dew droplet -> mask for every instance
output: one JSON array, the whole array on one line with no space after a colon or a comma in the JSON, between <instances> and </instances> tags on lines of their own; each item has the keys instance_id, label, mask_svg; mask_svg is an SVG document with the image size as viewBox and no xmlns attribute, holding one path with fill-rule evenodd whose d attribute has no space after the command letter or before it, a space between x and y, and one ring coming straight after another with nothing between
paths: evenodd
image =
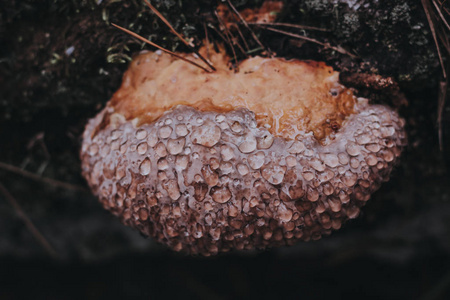
<instances>
[{"instance_id":1,"label":"dew droplet","mask_svg":"<svg viewBox=\"0 0 450 300\"><path fill-rule=\"evenodd\" d=\"M359 163L360 164L358 159L354 157L353 156L350 160L350 166L355 169L356 169L359 167Z\"/></svg>"},{"instance_id":2,"label":"dew droplet","mask_svg":"<svg viewBox=\"0 0 450 300\"><path fill-rule=\"evenodd\" d=\"M141 143L137 146L137 150L138 154L142 155L146 153L148 149L148 145L147 142L143 142Z\"/></svg>"},{"instance_id":3,"label":"dew droplet","mask_svg":"<svg viewBox=\"0 0 450 300\"><path fill-rule=\"evenodd\" d=\"M339 160L337 155L330 153L322 153L321 152L320 157L326 165L333 168L339 165Z\"/></svg>"},{"instance_id":4,"label":"dew droplet","mask_svg":"<svg viewBox=\"0 0 450 300\"><path fill-rule=\"evenodd\" d=\"M328 196L329 195L331 195L334 191L333 185L330 183L328 182L323 185L323 190L324 194Z\"/></svg>"},{"instance_id":5,"label":"dew droplet","mask_svg":"<svg viewBox=\"0 0 450 300\"><path fill-rule=\"evenodd\" d=\"M368 150L372 152L377 153L379 150L380 152L381 146L377 143L371 143L373 144L368 144L364 147Z\"/></svg>"},{"instance_id":6,"label":"dew droplet","mask_svg":"<svg viewBox=\"0 0 450 300\"><path fill-rule=\"evenodd\" d=\"M210 235L212 239L217 241L218 240L220 239L221 233L220 228L211 228L209 232ZM213 245L216 247L218 246ZM207 250L211 251L210 249Z\"/></svg>"},{"instance_id":7,"label":"dew droplet","mask_svg":"<svg viewBox=\"0 0 450 300\"><path fill-rule=\"evenodd\" d=\"M151 132L148 136L147 141L150 147L154 147L157 143L159 140L154 130L153 132Z\"/></svg>"},{"instance_id":8,"label":"dew droplet","mask_svg":"<svg viewBox=\"0 0 450 300\"><path fill-rule=\"evenodd\" d=\"M217 173L211 169L209 165L206 165L202 167L201 171L206 183L210 186L216 186L219 182L219 177Z\"/></svg>"},{"instance_id":9,"label":"dew droplet","mask_svg":"<svg viewBox=\"0 0 450 300\"><path fill-rule=\"evenodd\" d=\"M331 197L332 198L328 198L328 204L330 207L331 211L335 212L339 212L340 211L342 206L340 201L339 200L339 199Z\"/></svg>"},{"instance_id":10,"label":"dew droplet","mask_svg":"<svg viewBox=\"0 0 450 300\"><path fill-rule=\"evenodd\" d=\"M365 133L363 134L362 134L356 137L356 142L361 145L367 144L371 142L372 140L372 138L370 134L369 133Z\"/></svg>"},{"instance_id":11,"label":"dew droplet","mask_svg":"<svg viewBox=\"0 0 450 300\"><path fill-rule=\"evenodd\" d=\"M272 236L273 234L272 230L271 230L267 228L268 229L263 229L262 231L262 235L265 240L269 240Z\"/></svg>"},{"instance_id":12,"label":"dew droplet","mask_svg":"<svg viewBox=\"0 0 450 300\"><path fill-rule=\"evenodd\" d=\"M176 134L181 137L183 137L187 135L188 134L188 130L186 125L184 124L178 124L180 125L176 125L175 130Z\"/></svg>"},{"instance_id":13,"label":"dew droplet","mask_svg":"<svg viewBox=\"0 0 450 300\"><path fill-rule=\"evenodd\" d=\"M239 146L239 150L243 153L248 153L252 152L256 149L257 143L256 139L253 134L247 133L246 133L243 138L243 140Z\"/></svg>"},{"instance_id":14,"label":"dew droplet","mask_svg":"<svg viewBox=\"0 0 450 300\"><path fill-rule=\"evenodd\" d=\"M213 187L211 190L211 196L214 201L221 204L228 202L231 198L232 195L229 189L225 186L221 187Z\"/></svg>"},{"instance_id":15,"label":"dew droplet","mask_svg":"<svg viewBox=\"0 0 450 300\"><path fill-rule=\"evenodd\" d=\"M142 221L146 221L148 218L148 210L144 208L140 208L138 212L139 218Z\"/></svg>"},{"instance_id":16,"label":"dew droplet","mask_svg":"<svg viewBox=\"0 0 450 300\"><path fill-rule=\"evenodd\" d=\"M179 137L181 138L173 139L169 139L167 143L167 149L170 154L175 155L176 155L182 152L185 145L185 138L183 137Z\"/></svg>"},{"instance_id":17,"label":"dew droplet","mask_svg":"<svg viewBox=\"0 0 450 300\"><path fill-rule=\"evenodd\" d=\"M349 142L346 147L346 149L347 153L351 156L356 156L360 154L360 146L352 142Z\"/></svg>"},{"instance_id":18,"label":"dew droplet","mask_svg":"<svg viewBox=\"0 0 450 300\"><path fill-rule=\"evenodd\" d=\"M221 114L217 114L219 115L216 115L215 119L217 123L218 122L219 123L224 121L225 120L225 116Z\"/></svg>"},{"instance_id":19,"label":"dew droplet","mask_svg":"<svg viewBox=\"0 0 450 300\"><path fill-rule=\"evenodd\" d=\"M147 203L149 207L152 207L157 205L158 204L158 200L157 199L154 195L155 194L151 194L147 192L147 197L146 195L147 201Z\"/></svg>"},{"instance_id":20,"label":"dew droplet","mask_svg":"<svg viewBox=\"0 0 450 300\"><path fill-rule=\"evenodd\" d=\"M321 172L325 170L325 168L324 164L320 160L316 158L312 158L309 162L309 165L314 169L317 171Z\"/></svg>"},{"instance_id":21,"label":"dew droplet","mask_svg":"<svg viewBox=\"0 0 450 300\"><path fill-rule=\"evenodd\" d=\"M211 215L212 214L206 214L205 217L205 223L206 225L211 226L212 222L213 224L213 219Z\"/></svg>"},{"instance_id":22,"label":"dew droplet","mask_svg":"<svg viewBox=\"0 0 450 300\"><path fill-rule=\"evenodd\" d=\"M246 165L242 164L238 164L237 167L237 171L243 176L249 173L249 169Z\"/></svg>"},{"instance_id":23,"label":"dew droplet","mask_svg":"<svg viewBox=\"0 0 450 300\"><path fill-rule=\"evenodd\" d=\"M219 168L220 164L220 163L219 159L218 159L214 157L213 156L210 160L210 165L211 169L215 170Z\"/></svg>"},{"instance_id":24,"label":"dew droplet","mask_svg":"<svg viewBox=\"0 0 450 300\"><path fill-rule=\"evenodd\" d=\"M88 151L89 155L93 156L97 154L99 150L99 149L98 145L94 143L95 144L91 144L88 149Z\"/></svg>"},{"instance_id":25,"label":"dew droplet","mask_svg":"<svg viewBox=\"0 0 450 300\"><path fill-rule=\"evenodd\" d=\"M147 131L144 129L139 129L138 131L137 129L136 135L136 139L141 140L147 137Z\"/></svg>"},{"instance_id":26,"label":"dew droplet","mask_svg":"<svg viewBox=\"0 0 450 300\"><path fill-rule=\"evenodd\" d=\"M224 145L221 148L221 155L224 161L228 161L234 158L234 151L230 146Z\"/></svg>"},{"instance_id":27,"label":"dew droplet","mask_svg":"<svg viewBox=\"0 0 450 300\"><path fill-rule=\"evenodd\" d=\"M220 171L224 174L228 174L232 172L233 170L233 165L229 162L223 162L220 166Z\"/></svg>"},{"instance_id":28,"label":"dew droplet","mask_svg":"<svg viewBox=\"0 0 450 300\"><path fill-rule=\"evenodd\" d=\"M120 146L120 142L119 140L115 140L111 142L111 150L114 151L118 150Z\"/></svg>"},{"instance_id":29,"label":"dew droplet","mask_svg":"<svg viewBox=\"0 0 450 300\"><path fill-rule=\"evenodd\" d=\"M342 181L347 187L351 187L355 185L356 182L358 177L357 174L354 173L348 170L348 171L344 172L346 173L342 176Z\"/></svg>"},{"instance_id":30,"label":"dew droplet","mask_svg":"<svg viewBox=\"0 0 450 300\"><path fill-rule=\"evenodd\" d=\"M123 132L121 131L123 130L113 130L111 133L111 140L116 140L120 138L121 137Z\"/></svg>"},{"instance_id":31,"label":"dew droplet","mask_svg":"<svg viewBox=\"0 0 450 300\"><path fill-rule=\"evenodd\" d=\"M172 127L168 126L164 126L159 129L159 134L160 138L165 139L169 137L171 135L172 131Z\"/></svg>"},{"instance_id":32,"label":"dew droplet","mask_svg":"<svg viewBox=\"0 0 450 300\"><path fill-rule=\"evenodd\" d=\"M382 152L382 155L383 159L387 162L389 162L393 161L394 157L393 153L389 150L386 150Z\"/></svg>"},{"instance_id":33,"label":"dew droplet","mask_svg":"<svg viewBox=\"0 0 450 300\"><path fill-rule=\"evenodd\" d=\"M285 205L281 204L278 207L277 216L280 221L286 223L292 220L293 213L291 209L287 208L286 207Z\"/></svg>"},{"instance_id":34,"label":"dew droplet","mask_svg":"<svg viewBox=\"0 0 450 300\"><path fill-rule=\"evenodd\" d=\"M292 154L297 154L303 152L306 148L306 147L303 142L299 141L294 141L294 143L288 148L288 152Z\"/></svg>"},{"instance_id":35,"label":"dew droplet","mask_svg":"<svg viewBox=\"0 0 450 300\"><path fill-rule=\"evenodd\" d=\"M393 136L395 132L395 128L391 126L386 126L388 127L381 127L380 129L382 137L384 138Z\"/></svg>"},{"instance_id":36,"label":"dew droplet","mask_svg":"<svg viewBox=\"0 0 450 300\"><path fill-rule=\"evenodd\" d=\"M327 169L322 172L318 174L318 178L320 181L321 182L325 182L330 180L335 176L334 172L329 169Z\"/></svg>"},{"instance_id":37,"label":"dew droplet","mask_svg":"<svg viewBox=\"0 0 450 300\"><path fill-rule=\"evenodd\" d=\"M159 170L157 174L158 178L161 182L166 180L168 179L167 175L168 174L164 171Z\"/></svg>"},{"instance_id":38,"label":"dew droplet","mask_svg":"<svg viewBox=\"0 0 450 300\"><path fill-rule=\"evenodd\" d=\"M350 198L348 194L343 190L342 189L339 193L339 198L342 203L344 203L344 204L349 202Z\"/></svg>"},{"instance_id":39,"label":"dew droplet","mask_svg":"<svg viewBox=\"0 0 450 300\"><path fill-rule=\"evenodd\" d=\"M303 178L307 181L311 181L314 177L314 173L309 171L306 171L301 174L303 174Z\"/></svg>"},{"instance_id":40,"label":"dew droplet","mask_svg":"<svg viewBox=\"0 0 450 300\"><path fill-rule=\"evenodd\" d=\"M348 218L350 219L354 219L359 216L360 210L357 206L352 206L354 207L350 207L346 209L346 213Z\"/></svg>"},{"instance_id":41,"label":"dew droplet","mask_svg":"<svg viewBox=\"0 0 450 300\"><path fill-rule=\"evenodd\" d=\"M189 162L189 160L188 156L184 155L180 155L176 157L176 159L175 163L176 167L180 168L181 169L186 169Z\"/></svg>"},{"instance_id":42,"label":"dew droplet","mask_svg":"<svg viewBox=\"0 0 450 300\"><path fill-rule=\"evenodd\" d=\"M318 200L320 195L319 194L318 190L311 187L309 187L307 193L307 199L311 201L312 202L314 202Z\"/></svg>"},{"instance_id":43,"label":"dew droplet","mask_svg":"<svg viewBox=\"0 0 450 300\"><path fill-rule=\"evenodd\" d=\"M284 159L286 160L286 164L288 167L292 167L296 166L297 162L296 157L292 156L288 156Z\"/></svg>"},{"instance_id":44,"label":"dew droplet","mask_svg":"<svg viewBox=\"0 0 450 300\"><path fill-rule=\"evenodd\" d=\"M265 156L263 152L261 151L257 152L248 156L248 162L251 168L256 170L260 168L264 165L265 160Z\"/></svg>"},{"instance_id":45,"label":"dew droplet","mask_svg":"<svg viewBox=\"0 0 450 300\"><path fill-rule=\"evenodd\" d=\"M273 184L279 184L283 181L286 168L282 166L277 165L273 165L273 166L263 168L261 174L264 179Z\"/></svg>"},{"instance_id":46,"label":"dew droplet","mask_svg":"<svg viewBox=\"0 0 450 300\"><path fill-rule=\"evenodd\" d=\"M365 159L365 160L369 166L374 166L376 165L378 161L376 156L372 153L368 155L367 155Z\"/></svg>"},{"instance_id":47,"label":"dew droplet","mask_svg":"<svg viewBox=\"0 0 450 300\"><path fill-rule=\"evenodd\" d=\"M178 199L181 196L178 184L176 180L174 179L172 179L167 181L162 184L163 187L167 192L170 198L174 201Z\"/></svg>"},{"instance_id":48,"label":"dew droplet","mask_svg":"<svg viewBox=\"0 0 450 300\"><path fill-rule=\"evenodd\" d=\"M360 180L359 183L360 186L366 188L366 189L370 187L370 181L366 180Z\"/></svg>"},{"instance_id":49,"label":"dew droplet","mask_svg":"<svg viewBox=\"0 0 450 300\"><path fill-rule=\"evenodd\" d=\"M262 137L257 139L257 145L258 149L267 149L271 147L274 141L274 137L270 134L266 134Z\"/></svg>"},{"instance_id":50,"label":"dew droplet","mask_svg":"<svg viewBox=\"0 0 450 300\"><path fill-rule=\"evenodd\" d=\"M234 217L238 216L239 212L239 210L236 206L232 205L229 205L228 212L228 216L233 217Z\"/></svg>"},{"instance_id":51,"label":"dew droplet","mask_svg":"<svg viewBox=\"0 0 450 300\"><path fill-rule=\"evenodd\" d=\"M221 137L221 129L216 125L210 121L208 120L203 126L197 127L193 130L191 134L191 138L193 143L202 145L207 147L211 147L218 143Z\"/></svg>"},{"instance_id":52,"label":"dew droplet","mask_svg":"<svg viewBox=\"0 0 450 300\"><path fill-rule=\"evenodd\" d=\"M106 146L103 146L100 152L100 154L102 157L106 157L110 152L110 148L111 149L109 145L104 145Z\"/></svg>"},{"instance_id":53,"label":"dew droplet","mask_svg":"<svg viewBox=\"0 0 450 300\"><path fill-rule=\"evenodd\" d=\"M347 154L342 152L338 154L339 163L343 165L345 165L349 162L349 158Z\"/></svg>"},{"instance_id":54,"label":"dew droplet","mask_svg":"<svg viewBox=\"0 0 450 300\"><path fill-rule=\"evenodd\" d=\"M167 152L166 148L162 142L161 142L157 144L154 149L157 155L161 157L163 157L167 156Z\"/></svg>"},{"instance_id":55,"label":"dew droplet","mask_svg":"<svg viewBox=\"0 0 450 300\"><path fill-rule=\"evenodd\" d=\"M158 160L157 165L158 169L161 170L165 170L169 168L169 164L167 160L168 159L162 158Z\"/></svg>"},{"instance_id":56,"label":"dew droplet","mask_svg":"<svg viewBox=\"0 0 450 300\"><path fill-rule=\"evenodd\" d=\"M303 188L303 184L301 180L298 180L296 184L289 187L289 194L291 199L293 200L297 200L304 196L305 192Z\"/></svg>"},{"instance_id":57,"label":"dew droplet","mask_svg":"<svg viewBox=\"0 0 450 300\"><path fill-rule=\"evenodd\" d=\"M243 130L243 128L241 124L237 121L235 121L231 126L231 130L236 133L241 133Z\"/></svg>"},{"instance_id":58,"label":"dew droplet","mask_svg":"<svg viewBox=\"0 0 450 300\"><path fill-rule=\"evenodd\" d=\"M193 184L194 190L194 194L193 196L195 200L199 202L203 201L209 188L207 184L202 182L197 182Z\"/></svg>"},{"instance_id":59,"label":"dew droplet","mask_svg":"<svg viewBox=\"0 0 450 300\"><path fill-rule=\"evenodd\" d=\"M149 158L145 158L141 164L140 165L139 170L141 175L145 175L144 176L149 174L151 170L151 162Z\"/></svg>"},{"instance_id":60,"label":"dew droplet","mask_svg":"<svg viewBox=\"0 0 450 300\"><path fill-rule=\"evenodd\" d=\"M254 225L252 224L248 224L244 227L244 231L245 235L249 236L253 234L254 232Z\"/></svg>"}]
</instances>

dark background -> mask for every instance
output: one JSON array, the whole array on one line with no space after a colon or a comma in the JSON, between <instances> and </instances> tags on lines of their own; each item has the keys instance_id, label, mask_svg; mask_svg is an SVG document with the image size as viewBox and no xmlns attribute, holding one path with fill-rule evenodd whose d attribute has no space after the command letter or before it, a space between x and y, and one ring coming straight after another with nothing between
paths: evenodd
<instances>
[{"instance_id":1,"label":"dark background","mask_svg":"<svg viewBox=\"0 0 450 300\"><path fill-rule=\"evenodd\" d=\"M450 299L450 108L444 105L441 124L442 140L439 144L438 108L445 86L438 91L443 78L438 56L425 11L429 12L434 22L445 67L448 55L445 42L448 32L431 1L342 1L308 0L286 2L278 21L328 29L324 31L281 28L344 49L341 53L315 44L256 28L262 42L283 57L322 60L343 72L376 74L395 79L410 105L398 108L406 121L409 141L400 164L394 171L391 179L371 199L359 218L344 225L342 229L319 241L260 252L235 252L210 258L190 257L175 253L123 225L101 207L80 175L79 148L84 124L100 110L118 87L128 60L144 46L109 26L110 21L129 28L172 50L187 51L140 1L120 1L0 0L0 183L4 188L0 190L0 299L105 299L126 298L252 299L281 298L322 299L338 298L391 299ZM201 0L191 1L160 0L151 2L165 15L178 31L200 43L205 34L203 24L220 27L213 14L215 3ZM394 105L391 91L359 91L375 101ZM257 7L262 1L232 1L239 9ZM448 4L435 1L444 18L450 17L446 11ZM221 40L213 29L208 29L210 39ZM24 215L38 229L36 234L24 220ZM252 44L250 33L242 29Z\"/></svg>"}]
</instances>

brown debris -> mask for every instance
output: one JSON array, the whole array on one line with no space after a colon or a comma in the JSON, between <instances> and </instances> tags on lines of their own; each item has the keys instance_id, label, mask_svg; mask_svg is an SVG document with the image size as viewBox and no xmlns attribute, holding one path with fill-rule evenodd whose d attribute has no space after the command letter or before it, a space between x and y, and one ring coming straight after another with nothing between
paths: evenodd
<instances>
[{"instance_id":1,"label":"brown debris","mask_svg":"<svg viewBox=\"0 0 450 300\"><path fill-rule=\"evenodd\" d=\"M372 92L378 92L386 96L390 99L395 107L407 106L408 102L404 94L400 89L398 85L395 80L391 77L384 77L380 75L373 74L357 73L341 72L339 78L339 79L344 85L353 87L359 89L369 90Z\"/></svg>"}]
</instances>

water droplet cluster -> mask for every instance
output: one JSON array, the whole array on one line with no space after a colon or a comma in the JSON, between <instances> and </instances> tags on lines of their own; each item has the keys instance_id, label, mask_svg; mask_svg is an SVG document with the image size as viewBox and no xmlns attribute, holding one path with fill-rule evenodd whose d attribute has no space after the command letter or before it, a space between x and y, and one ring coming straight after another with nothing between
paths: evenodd
<instances>
[{"instance_id":1,"label":"water droplet cluster","mask_svg":"<svg viewBox=\"0 0 450 300\"><path fill-rule=\"evenodd\" d=\"M359 104L355 107L356 113L348 117L343 126L327 144L318 143L311 133L300 134L293 141L274 136L265 128L256 127L255 115L245 108L226 113L204 112L185 106L176 107L154 122L135 127L136 122L123 120L96 131L108 108L89 122L86 128L81 154L83 175L104 207L120 218L122 222L163 243L178 251L183 250L192 254L210 255L235 249L252 249L294 244L298 240L316 240L340 228L346 220L356 218L362 207L382 182L386 181L405 143L404 121L392 110L384 106Z\"/></svg>"}]
</instances>

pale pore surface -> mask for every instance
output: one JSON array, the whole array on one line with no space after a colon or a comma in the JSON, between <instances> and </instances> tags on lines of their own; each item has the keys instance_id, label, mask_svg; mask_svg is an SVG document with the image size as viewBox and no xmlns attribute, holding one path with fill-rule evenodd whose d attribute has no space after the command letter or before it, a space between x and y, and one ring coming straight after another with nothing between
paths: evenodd
<instances>
[{"instance_id":1,"label":"pale pore surface","mask_svg":"<svg viewBox=\"0 0 450 300\"><path fill-rule=\"evenodd\" d=\"M228 112L242 107L254 112L259 126L265 127L274 135L292 139L299 134L312 131L319 141L340 128L345 118L354 112L355 98L351 90L347 89L338 82L339 73L321 62L288 60L277 58L252 57L240 63L238 72L231 70L227 64L229 58L223 54L210 51L211 60L218 71L212 73L208 73L186 62L176 59L165 53L150 52L141 54L134 59L124 76L121 88L116 92L108 106L128 120L137 119L139 124L151 123L177 105L187 105L202 111ZM108 115L102 125L105 126L110 122ZM192 60L201 61L190 55L186 56ZM207 55L204 48L203 54Z\"/></svg>"}]
</instances>

